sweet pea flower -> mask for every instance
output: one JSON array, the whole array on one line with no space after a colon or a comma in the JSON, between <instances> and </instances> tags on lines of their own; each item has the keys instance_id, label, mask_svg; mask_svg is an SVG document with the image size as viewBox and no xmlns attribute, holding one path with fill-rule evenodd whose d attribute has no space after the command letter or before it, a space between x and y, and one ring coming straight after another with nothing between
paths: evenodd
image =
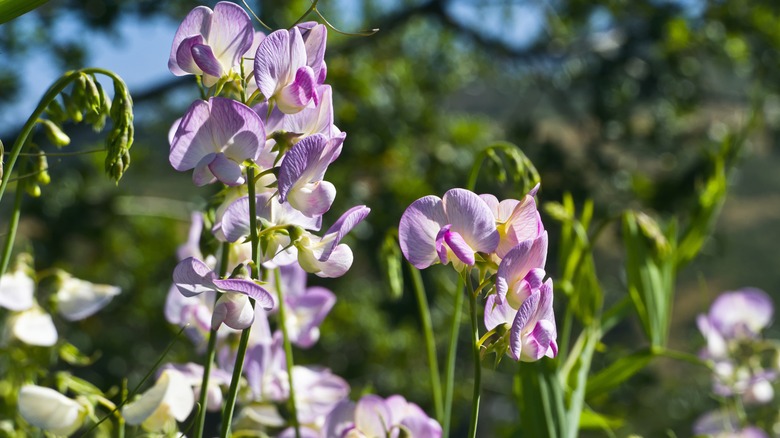
<instances>
[{"instance_id":1,"label":"sweet pea flower","mask_svg":"<svg viewBox=\"0 0 780 438\"><path fill-rule=\"evenodd\" d=\"M412 203L403 214L399 227L399 240L402 251L406 259L418 269L425 269L438 261L444 264L451 262L458 271L475 264L475 256L476 252L492 253L498 245L500 238L493 215L487 204L474 193L464 189L451 189L441 198L434 196L425 196Z\"/></svg>"},{"instance_id":2,"label":"sweet pea flower","mask_svg":"<svg viewBox=\"0 0 780 438\"><path fill-rule=\"evenodd\" d=\"M340 155L341 147L346 135L342 132L339 136L329 139L320 133L304 138L294 145L285 155L279 169L278 184L279 198L281 203L287 202L306 216L311 217L321 216L330 209L336 194L336 187L331 183L323 180L327 167Z\"/></svg>"},{"instance_id":3,"label":"sweet pea flower","mask_svg":"<svg viewBox=\"0 0 780 438\"><path fill-rule=\"evenodd\" d=\"M307 65L311 68L315 75L317 84L323 84L326 78L327 70L324 58L324 54L326 49L327 29L325 25L312 21L298 24L297 27L301 33L306 51L307 57Z\"/></svg>"},{"instance_id":4,"label":"sweet pea flower","mask_svg":"<svg viewBox=\"0 0 780 438\"><path fill-rule=\"evenodd\" d=\"M552 358L557 355L557 331L553 311L553 288L551 279L543 282L545 273L543 269L547 246L547 236L545 231L538 239L523 242L508 253L499 266L496 283L497 293L487 297L484 318L486 329L491 330L500 325L509 325L509 354L515 361L535 361L547 356Z\"/></svg>"},{"instance_id":5,"label":"sweet pea flower","mask_svg":"<svg viewBox=\"0 0 780 438\"><path fill-rule=\"evenodd\" d=\"M51 316L36 304L34 306L24 311L13 314L7 321L11 335L23 343L34 346L50 347L56 344L59 336Z\"/></svg>"},{"instance_id":6,"label":"sweet pea flower","mask_svg":"<svg viewBox=\"0 0 780 438\"><path fill-rule=\"evenodd\" d=\"M187 378L175 369L166 369L159 376L154 386L144 393L138 398L123 407L122 412L125 421L130 425L141 425L146 431L159 432L170 429L176 421L182 422L186 420L192 410L195 400L191 386Z\"/></svg>"},{"instance_id":7,"label":"sweet pea flower","mask_svg":"<svg viewBox=\"0 0 780 438\"><path fill-rule=\"evenodd\" d=\"M771 298L763 291L753 288L745 288L740 290L723 293L714 301L707 315L698 315L697 320L697 325L707 341L707 350L701 354L706 358L714 359L725 358L728 354L728 342L733 340L748 339L754 338L771 322L773 314L773 306Z\"/></svg>"},{"instance_id":8,"label":"sweet pea flower","mask_svg":"<svg viewBox=\"0 0 780 438\"><path fill-rule=\"evenodd\" d=\"M199 187L218 180L226 185L233 186L242 185L245 181L243 174L243 161L248 160L258 160L264 152L265 142L265 132L263 123L259 116L247 106L230 99L213 97L206 101L198 100L193 103L181 120L171 143L169 160L174 169L181 171L193 170L193 182Z\"/></svg>"},{"instance_id":9,"label":"sweet pea flower","mask_svg":"<svg viewBox=\"0 0 780 438\"><path fill-rule=\"evenodd\" d=\"M325 368L304 366L294 366L292 371L298 419L303 424L321 428L325 423L327 415L333 410L336 405L348 397L350 390L349 384L343 379ZM286 369L282 374L285 382L287 382Z\"/></svg>"},{"instance_id":10,"label":"sweet pea flower","mask_svg":"<svg viewBox=\"0 0 780 438\"><path fill-rule=\"evenodd\" d=\"M693 429L695 436L705 436L715 438L767 438L770 436L760 429L754 426L748 426L740 429L740 421L736 415L719 410L709 412L698 418L694 424Z\"/></svg>"},{"instance_id":11,"label":"sweet pea flower","mask_svg":"<svg viewBox=\"0 0 780 438\"><path fill-rule=\"evenodd\" d=\"M538 184L520 200L509 199L499 202L496 197L490 194L479 195L492 211L496 221L496 225L500 238L499 244L495 251L500 261L513 247L526 240L533 240L541 235L544 229L534 198L539 188Z\"/></svg>"},{"instance_id":12,"label":"sweet pea flower","mask_svg":"<svg viewBox=\"0 0 780 438\"><path fill-rule=\"evenodd\" d=\"M403 397L398 395L392 396L385 400L378 396L369 394L364 396L356 403L347 400L342 402L334 408L328 416L325 426L325 436L343 438L365 438L386 437L397 438L402 436L419 437L440 437L442 433L441 426L434 420L430 418L415 404L407 402Z\"/></svg>"},{"instance_id":13,"label":"sweet pea flower","mask_svg":"<svg viewBox=\"0 0 780 438\"><path fill-rule=\"evenodd\" d=\"M169 68L174 75L180 76L188 74L202 75L203 84L208 87L212 86L222 77L230 73L241 61L242 56L249 50L253 42L254 34L250 17L240 6L230 2L218 2L213 10L204 6L198 6L187 15L175 34L168 63Z\"/></svg>"},{"instance_id":14,"label":"sweet pea flower","mask_svg":"<svg viewBox=\"0 0 780 438\"><path fill-rule=\"evenodd\" d=\"M213 412L220 411L222 406L222 392L220 386L229 386L231 379L231 375L225 371L218 368L212 367L211 370L207 392L206 405L207 410ZM162 365L158 376L166 370L171 369L177 371L186 379L193 390L193 395L194 399L199 399L201 391L201 387L204 369L202 365L193 363L179 364L169 364Z\"/></svg>"},{"instance_id":15,"label":"sweet pea flower","mask_svg":"<svg viewBox=\"0 0 780 438\"><path fill-rule=\"evenodd\" d=\"M76 321L89 317L107 305L113 298L121 292L120 288L116 286L101 284L96 284L75 278L67 274L63 274L60 278L60 284L55 296L57 303L57 310L67 321Z\"/></svg>"},{"instance_id":16,"label":"sweet pea flower","mask_svg":"<svg viewBox=\"0 0 780 438\"><path fill-rule=\"evenodd\" d=\"M290 341L295 345L302 348L310 348L318 341L320 333L319 327L336 302L336 296L328 289L321 287L306 287L306 272L297 264L291 264L280 268L281 272L283 293L287 312L285 322Z\"/></svg>"},{"instance_id":17,"label":"sweet pea flower","mask_svg":"<svg viewBox=\"0 0 780 438\"><path fill-rule=\"evenodd\" d=\"M224 323L235 330L242 330L250 326L254 320L255 313L250 304L248 298L256 299L257 304L267 310L271 309L273 305L273 300L270 294L263 288L253 281L245 279L219 279L215 273L203 262L194 258L188 258L178 263L173 274L174 284L184 296L191 297L210 291L224 292L216 302L211 322L211 329L217 329Z\"/></svg>"},{"instance_id":18,"label":"sweet pea flower","mask_svg":"<svg viewBox=\"0 0 780 438\"><path fill-rule=\"evenodd\" d=\"M31 308L34 304L34 299L35 281L22 269L17 269L0 277L0 307L13 311L23 311Z\"/></svg>"},{"instance_id":19,"label":"sweet pea flower","mask_svg":"<svg viewBox=\"0 0 780 438\"><path fill-rule=\"evenodd\" d=\"M343 214L325 233L321 238L305 231L301 231L301 235L293 243L298 251L298 262L305 271L321 277L332 278L341 276L349 269L353 261L353 255L351 249L346 245L340 243L344 236L362 221L370 213L370 208L363 206L355 206Z\"/></svg>"},{"instance_id":20,"label":"sweet pea flower","mask_svg":"<svg viewBox=\"0 0 780 438\"><path fill-rule=\"evenodd\" d=\"M295 27L289 30L280 29L269 34L260 44L255 56L254 70L256 82L265 99L275 104L284 113L294 113L300 111L312 102L318 105L318 98L315 88L318 83L318 78L313 68L309 64L307 49L299 28ZM311 60L316 65L320 65L315 60Z\"/></svg>"},{"instance_id":21,"label":"sweet pea flower","mask_svg":"<svg viewBox=\"0 0 780 438\"><path fill-rule=\"evenodd\" d=\"M269 114L267 102L256 105L253 109L259 114L264 121L269 141L275 144L274 135L280 133L291 134L298 138L303 138L317 134L323 134L328 139L339 136L341 132L334 124L334 117L332 101L332 88L328 85L321 85L317 87L317 91L320 96L320 103L315 106L310 106L294 114L285 114L274 106Z\"/></svg>"},{"instance_id":22,"label":"sweet pea flower","mask_svg":"<svg viewBox=\"0 0 780 438\"><path fill-rule=\"evenodd\" d=\"M22 387L19 392L18 401L19 413L28 423L45 431L60 436L69 436L82 427L90 408L85 401L71 399L53 389L30 384Z\"/></svg>"},{"instance_id":23,"label":"sweet pea flower","mask_svg":"<svg viewBox=\"0 0 780 438\"><path fill-rule=\"evenodd\" d=\"M283 204L269 191L256 196L255 200L257 223L265 225L263 229L290 226L298 226L307 230L318 231L321 226L321 216L315 217L307 217L287 203ZM221 230L228 242L235 242L243 240L250 236L250 225L249 196L244 196L231 203L222 215ZM262 237L264 241L262 258L263 262L272 262L278 266L293 263L297 257L297 252L291 244L289 233L281 232L265 232Z\"/></svg>"}]
</instances>

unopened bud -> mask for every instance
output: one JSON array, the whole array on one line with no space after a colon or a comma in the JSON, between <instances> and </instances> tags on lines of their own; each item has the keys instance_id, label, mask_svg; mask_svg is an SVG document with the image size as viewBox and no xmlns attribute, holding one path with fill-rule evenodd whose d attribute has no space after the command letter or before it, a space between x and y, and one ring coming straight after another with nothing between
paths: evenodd
<instances>
[{"instance_id":1,"label":"unopened bud","mask_svg":"<svg viewBox=\"0 0 780 438\"><path fill-rule=\"evenodd\" d=\"M65 106L65 110L69 118L76 123L80 123L83 119L83 115L80 107L76 102L74 97L66 93L62 93L63 102Z\"/></svg>"},{"instance_id":2,"label":"unopened bud","mask_svg":"<svg viewBox=\"0 0 780 438\"><path fill-rule=\"evenodd\" d=\"M50 120L45 119L41 119L37 122L43 127L45 135L52 144L59 148L66 146L70 144L71 140L61 129L58 125Z\"/></svg>"}]
</instances>

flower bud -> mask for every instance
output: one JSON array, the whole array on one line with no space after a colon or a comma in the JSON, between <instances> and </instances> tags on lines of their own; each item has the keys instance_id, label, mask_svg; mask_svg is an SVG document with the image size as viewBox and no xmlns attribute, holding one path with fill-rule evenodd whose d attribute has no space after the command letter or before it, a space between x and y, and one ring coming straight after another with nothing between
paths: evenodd
<instances>
[{"instance_id":1,"label":"flower bud","mask_svg":"<svg viewBox=\"0 0 780 438\"><path fill-rule=\"evenodd\" d=\"M43 127L45 135L52 144L59 148L66 146L70 144L71 140L61 129L58 125L50 120L42 119L37 122Z\"/></svg>"}]
</instances>

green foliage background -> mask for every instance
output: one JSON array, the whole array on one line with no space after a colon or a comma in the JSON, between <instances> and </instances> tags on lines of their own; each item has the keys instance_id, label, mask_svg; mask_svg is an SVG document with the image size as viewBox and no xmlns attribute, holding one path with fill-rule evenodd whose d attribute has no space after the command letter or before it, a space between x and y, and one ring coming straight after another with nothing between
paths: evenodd
<instances>
[{"instance_id":1,"label":"green foliage background","mask_svg":"<svg viewBox=\"0 0 780 438\"><path fill-rule=\"evenodd\" d=\"M497 140L512 142L528 155L542 174L541 202L559 201L570 191L577 206L593 198L596 224L630 207L670 219L689 211L711 166L708 157L730 136L746 136L738 170L730 175L730 195L714 236L705 243L704 252L679 281L669 344L694 354L702 343L692 321L719 292L752 284L776 296L780 286L776 242L780 241L780 162L777 143L780 118L780 4L771 0L733 0L686 2L637 0L475 1L470 3L481 18L479 27L459 22L448 0L406 1L356 0L352 9L323 0L320 9L335 24L349 29L381 29L372 37L328 36L328 82L333 86L337 125L348 134L341 158L329 169L329 179L339 188L334 213L359 203L372 207L370 219L349 238L356 261L346 278L330 281L311 279L332 289L340 300L322 328L322 340L313 350L295 352L299 363L323 364L350 381L354 396L368 390L385 396L398 392L432 412L430 389L415 300L409 291L394 298L383 277L378 248L407 205L420 196L465 185L474 157ZM176 332L161 314L178 246L185 239L190 211L202 204L209 191L192 187L189 174L178 174L167 165L167 129L196 96L193 78L185 77L134 91L137 124L132 166L118 188L101 175L101 157L49 159L53 182L40 198L26 201L18 249L33 252L37 268L60 267L83 279L120 285L124 293L99 315L62 329L83 352L100 352L100 361L76 372L105 390L127 376L132 383L144 375ZM187 1L51 1L24 18L1 25L0 101L37 100L39 90L21 90L12 63L40 51L64 69L89 65L90 41L62 42L50 32L52 22L75 19L110 36L124 17L171 17L173 24L199 3ZM614 434L689 435L693 419L716 404L708 395L709 377L698 368L658 358L651 366L613 391L590 401L599 412L624 420ZM485 377L481 436L516 436L522 429L511 391L517 365L506 359ZM627 294L619 222L605 227L595 252L606 303L616 302ZM637 317L608 333L595 360L595 370L647 343ZM424 274L436 333L444 333L456 278L436 266ZM527 46L518 47L501 35L519 22L510 5L542 8L542 32ZM309 3L297 0L249 3L268 24L285 27L294 22ZM525 189L494 165L483 171L476 190L518 199ZM454 418L467 418L470 393L467 343L462 344ZM92 150L102 140L79 126L71 126L72 149ZM191 358L188 342L180 342L171 353L172 361ZM549 216L544 218L556 252L559 228ZM555 278L562 274L553 253L547 269ZM13 142L14 127L0 129L5 144ZM465 434L466 420L453 429L454 436ZM42 133L36 141L49 151ZM441 352L447 339L439 337Z\"/></svg>"}]
</instances>

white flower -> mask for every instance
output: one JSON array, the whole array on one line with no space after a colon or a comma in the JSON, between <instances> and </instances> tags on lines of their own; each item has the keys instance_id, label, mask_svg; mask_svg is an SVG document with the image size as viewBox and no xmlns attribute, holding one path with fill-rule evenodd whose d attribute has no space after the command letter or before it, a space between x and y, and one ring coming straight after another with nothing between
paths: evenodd
<instances>
[{"instance_id":1,"label":"white flower","mask_svg":"<svg viewBox=\"0 0 780 438\"><path fill-rule=\"evenodd\" d=\"M163 431L173 420L182 421L186 420L192 410L195 401L192 389L186 377L176 370L168 369L161 373L155 385L133 402L123 407L123 415L128 425L140 425L148 431Z\"/></svg>"},{"instance_id":2,"label":"white flower","mask_svg":"<svg viewBox=\"0 0 780 438\"><path fill-rule=\"evenodd\" d=\"M108 304L114 296L118 295L121 291L119 287L110 285L96 284L75 278L68 275L61 281L61 285L56 294L58 312L68 321L74 321L86 318L97 312Z\"/></svg>"},{"instance_id":3,"label":"white flower","mask_svg":"<svg viewBox=\"0 0 780 438\"><path fill-rule=\"evenodd\" d=\"M8 320L10 331L15 338L29 345L47 347L53 346L57 342L58 336L56 328L50 315L38 306L36 306L14 315Z\"/></svg>"},{"instance_id":4,"label":"white flower","mask_svg":"<svg viewBox=\"0 0 780 438\"><path fill-rule=\"evenodd\" d=\"M28 276L22 269L10 273L4 274L0 279L0 306L13 311L21 311L29 309L33 306L33 296L35 285L33 279Z\"/></svg>"},{"instance_id":5,"label":"white flower","mask_svg":"<svg viewBox=\"0 0 780 438\"><path fill-rule=\"evenodd\" d=\"M57 435L67 436L78 430L83 424L88 411L87 406L75 400L69 398L52 389L34 385L26 385L21 388L18 400L19 414L30 424Z\"/></svg>"}]
</instances>

